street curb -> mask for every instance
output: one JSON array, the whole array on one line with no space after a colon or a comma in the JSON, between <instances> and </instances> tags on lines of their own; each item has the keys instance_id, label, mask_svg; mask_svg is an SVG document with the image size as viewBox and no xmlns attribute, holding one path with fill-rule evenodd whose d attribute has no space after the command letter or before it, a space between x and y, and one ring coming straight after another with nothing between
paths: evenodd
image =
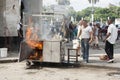
<instances>
[{"instance_id":1,"label":"street curb","mask_svg":"<svg viewBox=\"0 0 120 80\"><path fill-rule=\"evenodd\" d=\"M5 60L0 60L0 63L9 63L18 62L18 59L3 59Z\"/></svg>"}]
</instances>

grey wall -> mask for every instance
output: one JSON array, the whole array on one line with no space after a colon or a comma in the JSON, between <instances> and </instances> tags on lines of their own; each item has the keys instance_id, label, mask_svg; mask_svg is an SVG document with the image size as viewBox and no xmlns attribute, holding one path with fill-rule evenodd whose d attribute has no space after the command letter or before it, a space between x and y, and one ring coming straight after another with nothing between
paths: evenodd
<instances>
[{"instance_id":1,"label":"grey wall","mask_svg":"<svg viewBox=\"0 0 120 80\"><path fill-rule=\"evenodd\" d=\"M24 12L26 12L32 14L40 14L42 11L42 0L23 0L25 7Z\"/></svg>"},{"instance_id":2,"label":"grey wall","mask_svg":"<svg viewBox=\"0 0 120 80\"><path fill-rule=\"evenodd\" d=\"M6 4L6 0L0 0L0 36L4 34L3 29L4 31L5 23L5 19L3 15L5 14L3 14Z\"/></svg>"},{"instance_id":3,"label":"grey wall","mask_svg":"<svg viewBox=\"0 0 120 80\"><path fill-rule=\"evenodd\" d=\"M20 9L19 6L19 0L0 0L0 28L1 26L0 31L0 36L9 36L7 37L12 36L17 36L17 28L16 30L17 26L17 25L20 19L20 15L19 10ZM13 5L15 5L14 9L13 6Z\"/></svg>"}]
</instances>

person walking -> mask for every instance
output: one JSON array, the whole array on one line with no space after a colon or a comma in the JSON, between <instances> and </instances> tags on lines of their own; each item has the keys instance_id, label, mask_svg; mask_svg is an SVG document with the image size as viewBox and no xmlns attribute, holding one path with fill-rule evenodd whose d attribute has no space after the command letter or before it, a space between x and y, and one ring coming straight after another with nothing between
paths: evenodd
<instances>
[{"instance_id":1,"label":"person walking","mask_svg":"<svg viewBox=\"0 0 120 80\"><path fill-rule=\"evenodd\" d=\"M73 30L74 26L72 22L70 22L69 27L70 40L71 42L74 38Z\"/></svg>"},{"instance_id":2,"label":"person walking","mask_svg":"<svg viewBox=\"0 0 120 80\"><path fill-rule=\"evenodd\" d=\"M91 27L87 25L89 23L85 20L83 20L82 23L82 27L80 29L78 37L81 36L81 46L83 57L83 61L86 63L90 62L89 61L89 43L90 45L93 40L93 32Z\"/></svg>"},{"instance_id":3,"label":"person walking","mask_svg":"<svg viewBox=\"0 0 120 80\"><path fill-rule=\"evenodd\" d=\"M100 50L99 43L98 34L99 36L99 29L100 25L101 24L97 23L94 25L93 32L94 40L93 49L97 49Z\"/></svg>"},{"instance_id":4,"label":"person walking","mask_svg":"<svg viewBox=\"0 0 120 80\"><path fill-rule=\"evenodd\" d=\"M109 25L107 30L107 34L105 40L104 38L105 46L105 52L106 52L108 57L108 61L106 62L110 63L113 63L114 61L114 56L113 58L114 50L114 45L117 39L118 31L118 30L114 24L113 23L114 20L110 19L108 21L108 25Z\"/></svg>"}]
</instances>

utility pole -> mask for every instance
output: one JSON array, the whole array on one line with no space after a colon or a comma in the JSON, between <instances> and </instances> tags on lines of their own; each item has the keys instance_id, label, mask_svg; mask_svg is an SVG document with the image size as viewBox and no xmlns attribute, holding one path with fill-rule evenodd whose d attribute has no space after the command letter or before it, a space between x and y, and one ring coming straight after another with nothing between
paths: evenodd
<instances>
[{"instance_id":1,"label":"utility pole","mask_svg":"<svg viewBox=\"0 0 120 80\"><path fill-rule=\"evenodd\" d=\"M93 26L94 18L94 3L95 5L98 1L99 3L99 0L88 0L89 2L89 4L90 2L92 6L91 15L91 20Z\"/></svg>"},{"instance_id":2,"label":"utility pole","mask_svg":"<svg viewBox=\"0 0 120 80\"><path fill-rule=\"evenodd\" d=\"M92 6L92 14L91 15L92 25L93 27L94 17L94 5L93 0L91 0Z\"/></svg>"}]
</instances>

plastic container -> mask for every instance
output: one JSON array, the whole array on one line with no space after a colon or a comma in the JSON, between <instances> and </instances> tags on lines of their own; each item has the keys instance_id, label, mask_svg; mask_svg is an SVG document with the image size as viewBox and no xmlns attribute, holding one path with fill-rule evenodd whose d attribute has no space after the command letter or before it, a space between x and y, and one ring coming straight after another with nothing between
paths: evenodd
<instances>
[{"instance_id":1,"label":"plastic container","mask_svg":"<svg viewBox=\"0 0 120 80\"><path fill-rule=\"evenodd\" d=\"M0 48L0 57L7 57L7 50L9 49L5 48Z\"/></svg>"},{"instance_id":2,"label":"plastic container","mask_svg":"<svg viewBox=\"0 0 120 80\"><path fill-rule=\"evenodd\" d=\"M78 49L76 48L80 47L80 44L78 39L74 39L73 42L73 49Z\"/></svg>"}]
</instances>

